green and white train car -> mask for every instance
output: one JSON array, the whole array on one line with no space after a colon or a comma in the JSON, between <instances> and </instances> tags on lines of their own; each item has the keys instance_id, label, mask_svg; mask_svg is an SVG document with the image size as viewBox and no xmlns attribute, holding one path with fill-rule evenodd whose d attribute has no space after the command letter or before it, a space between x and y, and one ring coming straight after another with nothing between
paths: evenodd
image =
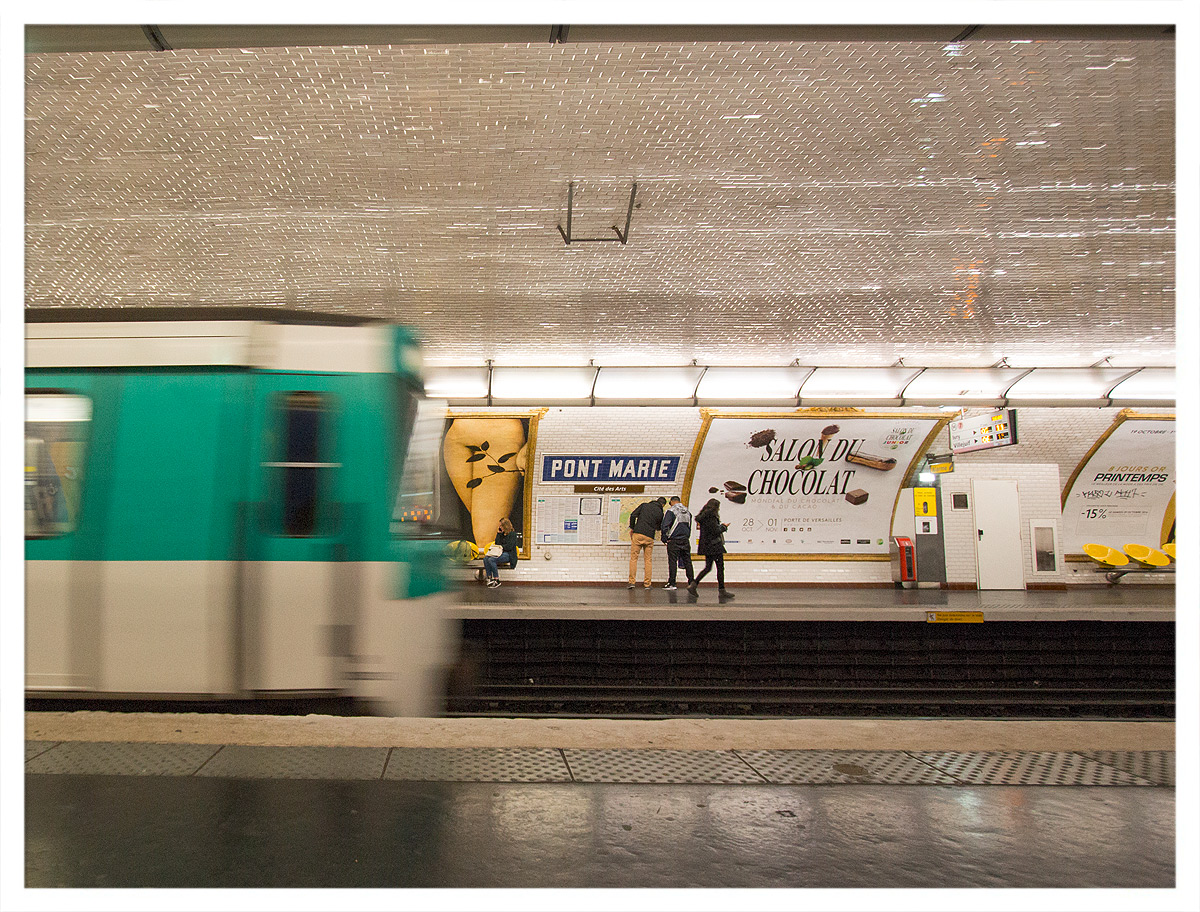
<instances>
[{"instance_id":1,"label":"green and white train car","mask_svg":"<svg viewBox=\"0 0 1200 912\"><path fill-rule=\"evenodd\" d=\"M457 648L442 542L429 528L441 413L423 401L418 344L406 329L390 324L223 308L209 311L138 310L28 311L26 322L26 693L154 698L235 698L285 696L353 696L392 714L423 715L438 711L444 673Z\"/></svg>"}]
</instances>

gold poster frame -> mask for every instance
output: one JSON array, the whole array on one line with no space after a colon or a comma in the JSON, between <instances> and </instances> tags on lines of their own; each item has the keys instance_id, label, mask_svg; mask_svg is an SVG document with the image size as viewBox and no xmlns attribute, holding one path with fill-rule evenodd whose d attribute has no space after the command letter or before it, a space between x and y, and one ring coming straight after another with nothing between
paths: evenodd
<instances>
[{"instance_id":1,"label":"gold poster frame","mask_svg":"<svg viewBox=\"0 0 1200 912\"><path fill-rule=\"evenodd\" d=\"M523 507L522 532L522 545L519 555L520 560L529 560L531 556L532 493L533 489L531 470L536 468L536 450L538 426L540 419L548 413L549 407L540 407L534 409L510 410L446 409L446 421L458 418L513 418L529 420L529 429L526 444L526 462L523 481L522 503Z\"/></svg>"},{"instance_id":2,"label":"gold poster frame","mask_svg":"<svg viewBox=\"0 0 1200 912\"><path fill-rule=\"evenodd\" d=\"M1126 408L1118 412L1109 428L1099 437L1083 456L1068 478L1060 497L1060 514L1063 509L1077 479L1088 463L1112 434L1127 420L1176 420L1175 414L1157 413L1142 413ZM1174 518L1175 495L1173 494L1164 515L1164 523L1159 538L1160 546L1170 527L1167 517L1173 522ZM1091 560L1086 554L1078 552L1064 555L1064 560L1071 562L1083 562Z\"/></svg>"},{"instance_id":3,"label":"gold poster frame","mask_svg":"<svg viewBox=\"0 0 1200 912\"><path fill-rule=\"evenodd\" d=\"M952 420L953 415L891 412L868 412L858 408L823 408L802 409L786 412L733 412L707 408L700 408L702 424L694 443L682 489L682 496L685 503L689 502L697 461L713 420L721 418L762 419L835 417L854 418L921 420L935 419L934 425L920 446L915 449L913 458L906 469L892 506L889 524L889 533L894 522L896 510L904 483L911 475L914 468L924 456L935 438ZM787 554L748 553L750 554L725 554L726 561L872 561L876 562L891 561L890 554L833 554L829 553Z\"/></svg>"}]
</instances>

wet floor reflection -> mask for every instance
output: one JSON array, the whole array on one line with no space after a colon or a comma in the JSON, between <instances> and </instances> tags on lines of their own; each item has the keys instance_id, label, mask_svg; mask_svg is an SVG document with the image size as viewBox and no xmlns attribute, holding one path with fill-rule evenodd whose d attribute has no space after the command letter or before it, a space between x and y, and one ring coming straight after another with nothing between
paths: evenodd
<instances>
[{"instance_id":1,"label":"wet floor reflection","mask_svg":"<svg viewBox=\"0 0 1200 912\"><path fill-rule=\"evenodd\" d=\"M686 785L453 783L405 781L317 781L51 775L30 775L27 780L27 886L522 887L969 887L1163 887L1174 883L1174 790L1165 788Z\"/></svg>"}]
</instances>

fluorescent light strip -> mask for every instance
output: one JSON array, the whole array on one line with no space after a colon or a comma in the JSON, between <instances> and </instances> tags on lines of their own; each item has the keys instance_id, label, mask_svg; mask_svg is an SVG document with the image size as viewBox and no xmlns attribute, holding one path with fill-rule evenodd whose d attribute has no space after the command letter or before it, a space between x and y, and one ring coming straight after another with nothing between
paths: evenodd
<instances>
[{"instance_id":1,"label":"fluorescent light strip","mask_svg":"<svg viewBox=\"0 0 1200 912\"><path fill-rule=\"evenodd\" d=\"M617 404L621 403L787 405L812 403L881 404L932 406L976 403L1063 406L1075 404L1146 404L1169 406L1175 401L1174 368L882 368L742 367L706 367L690 365L673 367L440 367L427 370L426 391L429 397L457 401L541 404Z\"/></svg>"}]
</instances>

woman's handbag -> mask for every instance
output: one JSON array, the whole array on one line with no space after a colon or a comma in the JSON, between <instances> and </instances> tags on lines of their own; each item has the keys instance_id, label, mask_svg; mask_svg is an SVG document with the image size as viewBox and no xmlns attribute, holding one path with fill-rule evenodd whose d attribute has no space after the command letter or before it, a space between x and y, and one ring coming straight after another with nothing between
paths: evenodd
<instances>
[{"instance_id":1,"label":"woman's handbag","mask_svg":"<svg viewBox=\"0 0 1200 912\"><path fill-rule=\"evenodd\" d=\"M491 557L500 557L503 553L502 547L497 544L493 543L486 550L485 555Z\"/></svg>"}]
</instances>

